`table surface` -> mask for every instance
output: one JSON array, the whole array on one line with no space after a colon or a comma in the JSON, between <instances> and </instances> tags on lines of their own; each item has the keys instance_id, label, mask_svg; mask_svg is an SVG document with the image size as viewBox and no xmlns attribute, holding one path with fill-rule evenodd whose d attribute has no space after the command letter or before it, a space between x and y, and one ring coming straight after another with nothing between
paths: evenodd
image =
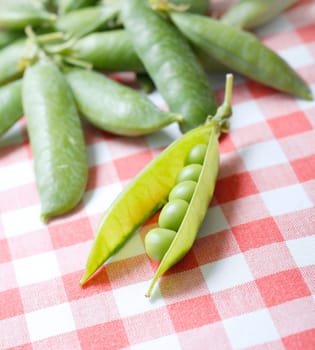
<instances>
[{"instance_id":1,"label":"table surface","mask_svg":"<svg viewBox=\"0 0 315 350\"><path fill-rule=\"evenodd\" d=\"M44 225L40 220L40 205L35 183L31 153L23 118L0 141L0 349L92 350L97 349L190 349L315 349L315 119L315 101L304 101L275 91L235 75L231 132L220 140L221 161L219 176L214 196L194 246L184 259L162 278L151 299L143 297L157 267L145 255L143 241L145 233L152 221L143 226L85 288L80 288L79 283L97 226L105 210L129 181L165 147L179 136L177 126L170 126L152 135L130 139L116 136L85 126L89 162L89 180L82 204L71 214ZM266 45L275 50L293 66L309 84L315 97L315 0L303 1L255 32ZM224 75L214 75L210 77L218 97L222 100L224 85ZM149 95L162 108L164 102L158 93Z\"/></svg>"}]
</instances>

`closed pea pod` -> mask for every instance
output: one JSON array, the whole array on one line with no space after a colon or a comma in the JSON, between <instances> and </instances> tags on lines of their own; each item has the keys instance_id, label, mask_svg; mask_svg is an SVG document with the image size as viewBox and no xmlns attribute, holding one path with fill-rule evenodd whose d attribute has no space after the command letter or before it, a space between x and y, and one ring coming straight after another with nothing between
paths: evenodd
<instances>
[{"instance_id":1,"label":"closed pea pod","mask_svg":"<svg viewBox=\"0 0 315 350\"><path fill-rule=\"evenodd\" d=\"M21 97L21 90L22 82L21 80L17 80L6 85L0 88L0 137L13 126L23 114L23 111Z\"/></svg>"},{"instance_id":2,"label":"closed pea pod","mask_svg":"<svg viewBox=\"0 0 315 350\"><path fill-rule=\"evenodd\" d=\"M94 5L97 3L97 0L57 0L57 6L59 14L62 14L70 12L75 10L81 8L89 6Z\"/></svg>"},{"instance_id":3,"label":"closed pea pod","mask_svg":"<svg viewBox=\"0 0 315 350\"><path fill-rule=\"evenodd\" d=\"M42 210L41 216L43 220L66 213L75 207L81 199L86 186L88 169L84 138L80 121L70 89L64 77L55 64L47 59L43 59L27 69L23 78L22 96L23 106L26 117L29 136L34 160L36 180L41 202Z\"/></svg>"},{"instance_id":4,"label":"closed pea pod","mask_svg":"<svg viewBox=\"0 0 315 350\"><path fill-rule=\"evenodd\" d=\"M18 31L0 30L0 49L8 45L13 42L19 38L24 34Z\"/></svg>"},{"instance_id":5,"label":"closed pea pod","mask_svg":"<svg viewBox=\"0 0 315 350\"><path fill-rule=\"evenodd\" d=\"M171 111L179 113L183 116L184 120L180 127L183 132L204 123L208 115L213 114L216 108L216 101L208 78L203 69L186 40L171 23L169 23L156 12L150 8L147 2L142 0L124 1L123 14L123 22L136 52L144 64L145 68L168 105Z\"/></svg>"},{"instance_id":6,"label":"closed pea pod","mask_svg":"<svg viewBox=\"0 0 315 350\"><path fill-rule=\"evenodd\" d=\"M220 19L223 23L237 27L245 29L253 29L258 27L266 23L275 17L283 12L283 11L298 1L296 0L239 0L229 8L223 15Z\"/></svg>"},{"instance_id":7,"label":"closed pea pod","mask_svg":"<svg viewBox=\"0 0 315 350\"><path fill-rule=\"evenodd\" d=\"M261 83L283 92L289 93L308 100L313 99L309 88L299 75L277 54L267 47L251 34L237 29L209 17L186 13L172 12L170 15L173 21L185 36L189 38L192 43L206 51L210 55L223 63L232 70Z\"/></svg>"},{"instance_id":8,"label":"closed pea pod","mask_svg":"<svg viewBox=\"0 0 315 350\"><path fill-rule=\"evenodd\" d=\"M147 134L160 129L172 123L181 121L181 116L161 110L144 95L128 87L114 81L100 73L81 69L71 69L66 73L66 77L72 89L79 110L84 118L97 127L116 134L130 136L135 136Z\"/></svg>"}]
</instances>

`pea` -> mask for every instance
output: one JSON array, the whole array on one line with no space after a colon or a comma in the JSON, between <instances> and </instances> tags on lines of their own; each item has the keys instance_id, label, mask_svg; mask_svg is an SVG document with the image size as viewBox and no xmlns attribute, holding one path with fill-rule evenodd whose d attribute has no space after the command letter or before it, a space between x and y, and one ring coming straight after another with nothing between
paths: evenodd
<instances>
[{"instance_id":1,"label":"pea","mask_svg":"<svg viewBox=\"0 0 315 350\"><path fill-rule=\"evenodd\" d=\"M196 182L194 181L182 181L177 184L172 190L169 195L169 200L171 201L175 199L181 199L189 203L192 197L196 186Z\"/></svg>"},{"instance_id":2,"label":"pea","mask_svg":"<svg viewBox=\"0 0 315 350\"><path fill-rule=\"evenodd\" d=\"M173 230L178 230L184 217L188 207L188 202L185 201L181 199L176 199L169 201L163 208L159 216L159 222L158 220L159 225L161 228L165 228Z\"/></svg>"},{"instance_id":3,"label":"pea","mask_svg":"<svg viewBox=\"0 0 315 350\"><path fill-rule=\"evenodd\" d=\"M148 134L174 122L181 121L181 117L173 113L166 112L161 110L146 96L128 87L116 82L100 73L81 69L71 69L66 73L66 77L71 87L79 110L84 118L97 127L110 132L121 135L134 136Z\"/></svg>"},{"instance_id":4,"label":"pea","mask_svg":"<svg viewBox=\"0 0 315 350\"><path fill-rule=\"evenodd\" d=\"M107 7L101 6L92 6L78 9L63 15L60 15L55 23L56 30L65 32L71 37L73 36L77 38L81 37L90 33L100 28L116 16L118 11L114 6Z\"/></svg>"},{"instance_id":5,"label":"pea","mask_svg":"<svg viewBox=\"0 0 315 350\"><path fill-rule=\"evenodd\" d=\"M8 82L16 79L20 77L23 73L19 68L19 62L24 49L25 41L24 39L20 39L15 41L7 46L1 49L0 54L0 86Z\"/></svg>"},{"instance_id":6,"label":"pea","mask_svg":"<svg viewBox=\"0 0 315 350\"><path fill-rule=\"evenodd\" d=\"M231 69L251 79L281 91L295 95L304 99L311 100L312 95L308 86L296 72L276 53L267 47L253 35L244 31L234 28L210 17L188 13L172 12L170 15L173 22L188 39L195 45L205 50L208 54L224 64Z\"/></svg>"},{"instance_id":7,"label":"pea","mask_svg":"<svg viewBox=\"0 0 315 350\"><path fill-rule=\"evenodd\" d=\"M224 23L237 27L245 29L253 29L258 27L266 23L278 15L286 9L298 1L296 0L241 0L230 6L220 19Z\"/></svg>"},{"instance_id":8,"label":"pea","mask_svg":"<svg viewBox=\"0 0 315 350\"><path fill-rule=\"evenodd\" d=\"M0 136L2 135L13 126L18 119L23 115L23 111L21 97L21 91L22 81L18 80L10 83L0 88Z\"/></svg>"},{"instance_id":9,"label":"pea","mask_svg":"<svg viewBox=\"0 0 315 350\"><path fill-rule=\"evenodd\" d=\"M188 164L190 165L186 165L179 173L176 182L179 183L181 182L190 180L191 181L198 181L199 176L202 169L202 165L198 164Z\"/></svg>"},{"instance_id":10,"label":"pea","mask_svg":"<svg viewBox=\"0 0 315 350\"><path fill-rule=\"evenodd\" d=\"M41 202L42 211L41 216L43 220L47 220L51 217L67 213L77 205L82 197L86 186L88 169L84 138L79 117L71 91L63 75L54 63L46 58L27 68L23 78L22 95L23 107L26 117L28 130L35 168L36 182Z\"/></svg>"},{"instance_id":11,"label":"pea","mask_svg":"<svg viewBox=\"0 0 315 350\"><path fill-rule=\"evenodd\" d=\"M124 2L123 12L122 17L124 26L128 33L134 48L144 65L146 70L168 105L170 110L183 116L184 120L180 125L181 132L186 132L191 129L204 123L208 115L214 113L217 107L216 100L209 79L185 38L172 24L167 21L159 14L148 6L147 2L142 0L131 0Z\"/></svg>"},{"instance_id":12,"label":"pea","mask_svg":"<svg viewBox=\"0 0 315 350\"><path fill-rule=\"evenodd\" d=\"M203 164L207 148L207 145L205 144L199 144L195 146L194 146L190 152L189 153L185 162L185 164Z\"/></svg>"},{"instance_id":13,"label":"pea","mask_svg":"<svg viewBox=\"0 0 315 350\"><path fill-rule=\"evenodd\" d=\"M172 242L177 232L172 230L161 228L154 228L147 233L145 237L145 249L147 254L152 260L161 261L164 255L168 249Z\"/></svg>"}]
</instances>

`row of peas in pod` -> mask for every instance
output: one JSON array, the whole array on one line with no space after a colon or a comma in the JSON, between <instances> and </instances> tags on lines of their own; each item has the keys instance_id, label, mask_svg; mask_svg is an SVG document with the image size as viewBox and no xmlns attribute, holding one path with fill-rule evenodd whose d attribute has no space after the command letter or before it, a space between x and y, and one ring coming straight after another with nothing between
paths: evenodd
<instances>
[{"instance_id":1,"label":"row of peas in pod","mask_svg":"<svg viewBox=\"0 0 315 350\"><path fill-rule=\"evenodd\" d=\"M214 71L226 72L233 71L283 92L307 99L312 98L309 88L299 75L278 55L264 45L252 34L244 31L267 22L296 1L281 0L273 1L243 0L237 2L224 13L221 19L211 18L211 2L204 0L118 0L79 0L13 0L9 2L0 0L0 136L5 134L24 114L34 160L37 187L40 195L43 220L70 212L81 201L87 183L88 167L83 129L81 119L105 131L127 137L143 135L154 132L172 123L177 123L181 131L185 133L204 124L208 116L214 114L217 108L217 102L208 73ZM169 111L163 111L152 102L147 95L109 78L108 72L133 71L140 86L159 91L169 107Z\"/></svg>"}]
</instances>

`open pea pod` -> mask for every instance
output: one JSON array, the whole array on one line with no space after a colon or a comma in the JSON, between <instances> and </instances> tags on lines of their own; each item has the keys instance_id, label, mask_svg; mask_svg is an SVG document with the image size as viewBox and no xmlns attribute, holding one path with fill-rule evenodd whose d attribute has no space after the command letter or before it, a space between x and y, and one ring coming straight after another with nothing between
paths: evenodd
<instances>
[{"instance_id":1,"label":"open pea pod","mask_svg":"<svg viewBox=\"0 0 315 350\"><path fill-rule=\"evenodd\" d=\"M209 125L205 125L194 129L184 135L175 141L137 175L116 199L103 217L97 230L96 236L88 258L84 274L80 282L82 285L118 250L135 231L138 227L142 224L152 215L166 202L168 194L173 187L178 173L182 168L188 153L192 147L199 143L207 143L213 131L213 126Z\"/></svg>"},{"instance_id":2,"label":"open pea pod","mask_svg":"<svg viewBox=\"0 0 315 350\"><path fill-rule=\"evenodd\" d=\"M216 128L211 127L209 136L207 150L203 166L191 200L188 207L182 222L169 248L166 252L162 259L150 285L146 295L150 297L154 286L160 277L183 257L191 248L195 240L200 227L202 223L210 202L213 195L214 190L219 167L219 148Z\"/></svg>"},{"instance_id":3,"label":"open pea pod","mask_svg":"<svg viewBox=\"0 0 315 350\"><path fill-rule=\"evenodd\" d=\"M237 72L253 80L280 91L294 95L307 100L312 100L312 94L307 84L285 60L275 52L267 47L253 35L249 33L225 24L209 17L188 13L172 12L170 15L172 20L180 31L195 45L206 51L209 55L229 67L232 71Z\"/></svg>"}]
</instances>

